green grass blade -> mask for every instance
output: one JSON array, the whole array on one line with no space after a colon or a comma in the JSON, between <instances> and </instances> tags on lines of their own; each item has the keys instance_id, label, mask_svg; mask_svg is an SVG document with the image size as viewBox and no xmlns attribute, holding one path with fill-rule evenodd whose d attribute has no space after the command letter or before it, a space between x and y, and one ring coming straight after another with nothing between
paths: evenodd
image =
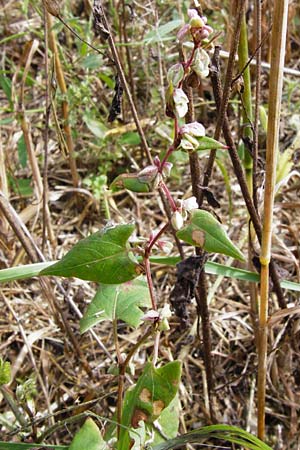
<instances>
[{"instance_id":1,"label":"green grass blade","mask_svg":"<svg viewBox=\"0 0 300 450\"><path fill-rule=\"evenodd\" d=\"M67 450L69 446L54 445L40 444L16 443L0 442L0 450L32 450L36 449L45 448L56 450Z\"/></svg>"},{"instance_id":2,"label":"green grass blade","mask_svg":"<svg viewBox=\"0 0 300 450\"><path fill-rule=\"evenodd\" d=\"M245 448L250 448L253 450L272 450L268 445L261 441L255 436L238 427L226 425L213 425L211 426L203 427L170 440L161 443L155 446L151 447L151 450L165 450L174 449L188 443L200 443L204 439L216 438L225 441L233 443L237 443Z\"/></svg>"},{"instance_id":3,"label":"green grass blade","mask_svg":"<svg viewBox=\"0 0 300 450\"><path fill-rule=\"evenodd\" d=\"M49 261L51 262L46 262L20 266L6 269L0 270L0 283L30 278L39 275L40 271L56 263L58 261ZM212 275L219 275L230 278L250 282L259 283L259 274L251 271L223 265L218 263L210 262L205 263L205 273ZM175 256L166 257L162 256L155 256L150 258L150 261L154 264L168 265L175 266L180 260L180 258ZM284 280L280 283L282 288L293 291L300 292L300 284L290 281Z\"/></svg>"},{"instance_id":4,"label":"green grass blade","mask_svg":"<svg viewBox=\"0 0 300 450\"><path fill-rule=\"evenodd\" d=\"M50 262L45 262L26 265L19 266L0 270L0 283L30 278L36 276L38 276L40 271L52 265L58 261L52 261ZM1 446L0 449L1 450Z\"/></svg>"}]
</instances>

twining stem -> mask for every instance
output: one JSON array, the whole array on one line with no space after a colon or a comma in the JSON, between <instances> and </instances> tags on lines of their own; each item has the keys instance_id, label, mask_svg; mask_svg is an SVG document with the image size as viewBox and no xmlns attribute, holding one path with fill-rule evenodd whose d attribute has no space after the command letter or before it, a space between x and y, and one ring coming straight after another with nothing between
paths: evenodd
<instances>
[{"instance_id":1,"label":"twining stem","mask_svg":"<svg viewBox=\"0 0 300 450\"><path fill-rule=\"evenodd\" d=\"M269 95L268 122L266 159L266 168L264 200L264 212L262 236L262 245L260 258L261 268L261 283L259 317L258 378L258 437L263 440L265 435L265 402L267 359L267 344L268 330L267 326L268 310L269 286L269 266L271 258L272 228L276 175L276 169L278 149L280 117L283 77L283 73L286 39L288 8L288 0L274 0L273 22L271 44L271 63Z\"/></svg>"}]
</instances>

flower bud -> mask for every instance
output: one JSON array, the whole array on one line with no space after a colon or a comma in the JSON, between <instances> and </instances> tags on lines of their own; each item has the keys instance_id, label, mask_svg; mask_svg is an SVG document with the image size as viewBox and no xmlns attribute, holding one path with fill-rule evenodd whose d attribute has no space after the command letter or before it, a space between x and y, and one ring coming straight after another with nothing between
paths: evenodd
<instances>
[{"instance_id":1,"label":"flower bud","mask_svg":"<svg viewBox=\"0 0 300 450\"><path fill-rule=\"evenodd\" d=\"M138 180L143 183L148 183L152 182L155 178L158 172L158 167L154 165L149 165L139 172L138 176Z\"/></svg>"},{"instance_id":2,"label":"flower bud","mask_svg":"<svg viewBox=\"0 0 300 450\"><path fill-rule=\"evenodd\" d=\"M183 118L186 114L188 110L188 106L189 100L188 98L182 89L178 88L174 89L173 98L174 99L176 115L180 118Z\"/></svg>"},{"instance_id":3,"label":"flower bud","mask_svg":"<svg viewBox=\"0 0 300 450\"><path fill-rule=\"evenodd\" d=\"M184 40L185 36L189 33L190 29L190 25L188 24L184 24L180 29L177 34L177 38L181 43Z\"/></svg>"},{"instance_id":4,"label":"flower bud","mask_svg":"<svg viewBox=\"0 0 300 450\"><path fill-rule=\"evenodd\" d=\"M171 219L172 226L173 226L175 230L179 230L183 227L184 223L184 220L182 215L179 211L175 211Z\"/></svg>"},{"instance_id":5,"label":"flower bud","mask_svg":"<svg viewBox=\"0 0 300 450\"><path fill-rule=\"evenodd\" d=\"M189 21L190 27L195 28L200 28L204 27L205 24L200 16L199 15L196 17L191 18L190 23Z\"/></svg>"},{"instance_id":6,"label":"flower bud","mask_svg":"<svg viewBox=\"0 0 300 450\"><path fill-rule=\"evenodd\" d=\"M159 320L159 312L156 310L148 310L145 315L141 318L141 320L146 321L155 322Z\"/></svg>"},{"instance_id":7,"label":"flower bud","mask_svg":"<svg viewBox=\"0 0 300 450\"><path fill-rule=\"evenodd\" d=\"M163 166L162 171L163 175L166 177L170 176L171 170L173 166L174 165L170 162L165 162Z\"/></svg>"}]
</instances>

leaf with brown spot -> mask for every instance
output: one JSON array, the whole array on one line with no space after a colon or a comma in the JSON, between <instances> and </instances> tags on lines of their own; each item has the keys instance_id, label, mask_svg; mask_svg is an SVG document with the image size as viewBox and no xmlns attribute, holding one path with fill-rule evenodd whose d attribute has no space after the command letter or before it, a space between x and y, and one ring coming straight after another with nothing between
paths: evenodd
<instances>
[{"instance_id":1,"label":"leaf with brown spot","mask_svg":"<svg viewBox=\"0 0 300 450\"><path fill-rule=\"evenodd\" d=\"M124 400L120 434L118 442L118 450L129 450L130 446L130 439L128 427L132 426L133 421L135 422L135 415L136 411L143 411L143 417L147 416L147 425L151 425L160 415L173 399L178 391L178 387L181 371L181 363L178 361L173 361L157 369L153 367L152 363L147 363L142 374L139 378L137 384L127 391Z\"/></svg>"},{"instance_id":2,"label":"leaf with brown spot","mask_svg":"<svg viewBox=\"0 0 300 450\"><path fill-rule=\"evenodd\" d=\"M176 233L178 238L192 245L200 247L211 253L220 253L237 259L241 261L246 260L241 252L233 243L230 239L222 226L214 216L207 211L203 210L193 210L191 213L190 223Z\"/></svg>"}]
</instances>

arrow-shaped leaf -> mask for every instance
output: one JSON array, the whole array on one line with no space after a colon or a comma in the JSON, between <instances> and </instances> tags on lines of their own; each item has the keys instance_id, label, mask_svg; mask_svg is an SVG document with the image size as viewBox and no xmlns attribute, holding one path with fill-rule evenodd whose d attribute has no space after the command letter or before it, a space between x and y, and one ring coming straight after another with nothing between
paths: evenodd
<instances>
[{"instance_id":1,"label":"arrow-shaped leaf","mask_svg":"<svg viewBox=\"0 0 300 450\"><path fill-rule=\"evenodd\" d=\"M108 284L120 284L135 278L141 273L140 267L133 257L128 246L127 241L134 229L134 224L123 224L106 227L100 231L80 241L58 262L40 272L40 275L49 275L69 277L75 277L87 280Z\"/></svg>"},{"instance_id":2,"label":"arrow-shaped leaf","mask_svg":"<svg viewBox=\"0 0 300 450\"><path fill-rule=\"evenodd\" d=\"M192 245L200 247L208 252L215 253L219 253L227 255L242 261L246 260L240 251L232 242L227 235L221 224L208 212L204 210L192 210L190 224L180 230L176 233L178 238Z\"/></svg>"},{"instance_id":3,"label":"arrow-shaped leaf","mask_svg":"<svg viewBox=\"0 0 300 450\"><path fill-rule=\"evenodd\" d=\"M80 322L80 330L82 334L96 324L104 320L109 320L120 319L132 326L137 327L140 323L143 313L140 307L150 307L151 303L148 286L145 280L141 279L138 279L117 285L101 285Z\"/></svg>"}]
</instances>

